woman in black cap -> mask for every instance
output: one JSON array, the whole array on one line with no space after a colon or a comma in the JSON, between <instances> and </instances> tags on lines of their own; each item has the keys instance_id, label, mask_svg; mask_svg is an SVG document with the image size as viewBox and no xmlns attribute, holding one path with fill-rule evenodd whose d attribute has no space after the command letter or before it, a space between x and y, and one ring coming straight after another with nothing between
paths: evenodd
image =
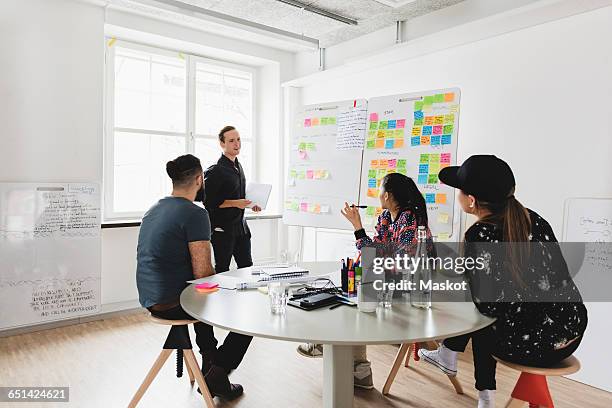
<instances>
[{"instance_id":1,"label":"woman in black cap","mask_svg":"<svg viewBox=\"0 0 612 408\"><path fill-rule=\"evenodd\" d=\"M492 155L476 155L469 158L460 166L447 167L438 174L443 183L459 189L458 200L464 211L475 216L478 221L465 232L465 257L483 257L485 269L467 271L474 304L482 314L497 318L496 322L482 330L445 340L435 351L419 350L419 355L426 361L435 365L448 375L457 375L457 352L462 352L471 338L474 358L476 387L479 391L479 408L495 407L494 398L496 361L493 356L519 364L540 367L551 366L570 356L579 346L587 324L587 313L579 293L570 275L551 226L535 212L525 208L514 196L515 180L512 171L506 162Z\"/></svg>"}]
</instances>

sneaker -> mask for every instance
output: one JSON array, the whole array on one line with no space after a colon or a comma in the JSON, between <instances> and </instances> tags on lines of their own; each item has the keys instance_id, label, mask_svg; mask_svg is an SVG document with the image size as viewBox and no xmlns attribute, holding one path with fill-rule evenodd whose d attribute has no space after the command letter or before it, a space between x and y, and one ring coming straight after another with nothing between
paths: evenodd
<instances>
[{"instance_id":1,"label":"sneaker","mask_svg":"<svg viewBox=\"0 0 612 408\"><path fill-rule=\"evenodd\" d=\"M447 376L456 376L457 372L457 352L452 351L442 345L436 350L418 349L418 356L428 363L432 364L442 370Z\"/></svg>"},{"instance_id":2,"label":"sneaker","mask_svg":"<svg viewBox=\"0 0 612 408\"><path fill-rule=\"evenodd\" d=\"M323 346L320 344L307 343L305 344L301 344L297 347L297 351L300 355L311 358L321 358L323 355Z\"/></svg>"},{"instance_id":3,"label":"sneaker","mask_svg":"<svg viewBox=\"0 0 612 408\"><path fill-rule=\"evenodd\" d=\"M483 390L478 392L479 399L478 404L478 408L495 408L495 390Z\"/></svg>"},{"instance_id":4,"label":"sneaker","mask_svg":"<svg viewBox=\"0 0 612 408\"><path fill-rule=\"evenodd\" d=\"M374 389L373 380L370 361L362 362L355 363L354 368L354 387L365 389Z\"/></svg>"},{"instance_id":5,"label":"sneaker","mask_svg":"<svg viewBox=\"0 0 612 408\"><path fill-rule=\"evenodd\" d=\"M226 374L226 370L221 367L214 365L212 365L205 375L205 380L208 388L212 396L213 397L217 396L225 400L229 401L237 398L243 394L243 387L239 384L231 384ZM197 392L201 393L200 389L198 388Z\"/></svg>"}]
</instances>

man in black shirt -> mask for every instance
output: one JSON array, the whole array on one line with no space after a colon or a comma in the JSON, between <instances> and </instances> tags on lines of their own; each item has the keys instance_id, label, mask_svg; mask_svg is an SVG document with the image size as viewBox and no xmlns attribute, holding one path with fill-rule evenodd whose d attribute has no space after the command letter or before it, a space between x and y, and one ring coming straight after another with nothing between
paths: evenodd
<instances>
[{"instance_id":1,"label":"man in black shirt","mask_svg":"<svg viewBox=\"0 0 612 408\"><path fill-rule=\"evenodd\" d=\"M245 199L246 182L244 172L237 158L240 152L241 144L239 132L232 126L226 126L219 132L219 139L223 154L216 164L209 167L205 173L205 196L203 202L210 215L212 231L212 243L215 261L215 269L217 273L229 270L230 263L233 255L238 268L252 266L250 232L244 216L244 211L252 202ZM253 206L252 210L256 212L262 210L257 206Z\"/></svg>"}]
</instances>

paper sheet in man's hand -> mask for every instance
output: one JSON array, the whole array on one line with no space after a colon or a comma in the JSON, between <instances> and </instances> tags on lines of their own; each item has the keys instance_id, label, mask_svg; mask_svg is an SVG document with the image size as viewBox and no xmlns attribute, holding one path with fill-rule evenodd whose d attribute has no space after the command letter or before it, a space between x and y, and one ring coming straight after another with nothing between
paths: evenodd
<instances>
[{"instance_id":1,"label":"paper sheet in man's hand","mask_svg":"<svg viewBox=\"0 0 612 408\"><path fill-rule=\"evenodd\" d=\"M251 201L251 204L249 204L249 209L256 205L260 207L262 210L265 209L269 198L272 187L273 186L269 184L249 183L246 190L246 199Z\"/></svg>"}]
</instances>

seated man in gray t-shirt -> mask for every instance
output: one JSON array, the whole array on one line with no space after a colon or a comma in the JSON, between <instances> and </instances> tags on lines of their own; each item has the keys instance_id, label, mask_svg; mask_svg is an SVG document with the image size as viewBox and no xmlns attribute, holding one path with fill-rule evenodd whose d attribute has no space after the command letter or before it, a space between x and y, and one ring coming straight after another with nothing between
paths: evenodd
<instances>
[{"instance_id":1,"label":"seated man in gray t-shirt","mask_svg":"<svg viewBox=\"0 0 612 408\"><path fill-rule=\"evenodd\" d=\"M207 211L193 203L197 194L203 191L203 172L199 159L192 155L183 155L167 163L166 170L173 183L172 195L159 200L143 217L138 240L136 277L140 303L156 317L173 320L192 319L180 306L179 298L182 291L187 285L186 281L212 275L214 271L211 262L210 223ZM244 392L240 384L230 384L227 374L239 365L252 339L252 337L230 332L222 345L218 349L212 326L202 322L194 323L196 342L202 355L202 370L211 394L229 400L237 397Z\"/></svg>"}]
</instances>

